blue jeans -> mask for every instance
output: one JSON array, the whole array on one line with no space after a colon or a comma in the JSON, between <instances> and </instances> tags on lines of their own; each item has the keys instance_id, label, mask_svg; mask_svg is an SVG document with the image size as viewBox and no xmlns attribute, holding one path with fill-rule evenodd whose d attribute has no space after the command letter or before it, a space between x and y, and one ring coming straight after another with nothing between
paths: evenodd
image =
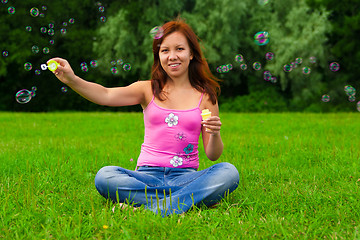
<instances>
[{"instance_id":1,"label":"blue jeans","mask_svg":"<svg viewBox=\"0 0 360 240\"><path fill-rule=\"evenodd\" d=\"M198 171L192 168L178 168L156 167L143 166L134 171L115 166L107 166L100 169L95 178L95 185L99 193L105 198L109 198L114 202L121 202L138 206L144 205L146 209L148 209L156 213L161 213L163 217L173 213L180 214L187 211L194 205L204 204L210 206L220 201L225 195L234 191L237 187L239 183L239 174L235 166L229 163L223 162L214 165L202 171Z\"/></svg>"}]
</instances>

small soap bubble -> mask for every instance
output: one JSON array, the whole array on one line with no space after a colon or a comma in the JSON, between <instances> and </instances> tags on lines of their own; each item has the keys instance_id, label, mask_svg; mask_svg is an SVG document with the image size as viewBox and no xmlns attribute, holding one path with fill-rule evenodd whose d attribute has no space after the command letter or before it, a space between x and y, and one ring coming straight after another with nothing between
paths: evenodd
<instances>
[{"instance_id":1,"label":"small soap bubble","mask_svg":"<svg viewBox=\"0 0 360 240\"><path fill-rule=\"evenodd\" d=\"M98 67L98 63L97 60L91 60L90 62L90 66L94 68Z\"/></svg>"},{"instance_id":2,"label":"small soap bubble","mask_svg":"<svg viewBox=\"0 0 360 240\"><path fill-rule=\"evenodd\" d=\"M118 59L117 62L118 65L123 65L124 63L122 59Z\"/></svg>"},{"instance_id":3,"label":"small soap bubble","mask_svg":"<svg viewBox=\"0 0 360 240\"><path fill-rule=\"evenodd\" d=\"M235 57L235 61L239 63L243 62L244 59L242 55L241 54L237 54Z\"/></svg>"},{"instance_id":4,"label":"small soap bubble","mask_svg":"<svg viewBox=\"0 0 360 240\"><path fill-rule=\"evenodd\" d=\"M80 64L82 72L88 72L88 70L89 70L87 65L84 61L82 64L81 62L81 66Z\"/></svg>"},{"instance_id":5,"label":"small soap bubble","mask_svg":"<svg viewBox=\"0 0 360 240\"><path fill-rule=\"evenodd\" d=\"M355 95L352 95L348 97L348 100L351 102L355 102L356 98Z\"/></svg>"},{"instance_id":6,"label":"small soap bubble","mask_svg":"<svg viewBox=\"0 0 360 240\"><path fill-rule=\"evenodd\" d=\"M100 18L100 22L101 22L105 23L106 21L106 17L105 16L101 16Z\"/></svg>"},{"instance_id":7,"label":"small soap bubble","mask_svg":"<svg viewBox=\"0 0 360 240\"><path fill-rule=\"evenodd\" d=\"M129 63L125 63L123 66L123 70L127 72L131 70L131 65Z\"/></svg>"},{"instance_id":8,"label":"small soap bubble","mask_svg":"<svg viewBox=\"0 0 360 240\"><path fill-rule=\"evenodd\" d=\"M64 35L66 34L67 30L64 28L63 27L60 31L61 34Z\"/></svg>"},{"instance_id":9,"label":"small soap bubble","mask_svg":"<svg viewBox=\"0 0 360 240\"><path fill-rule=\"evenodd\" d=\"M9 1L7 0L1 0L2 3L5 4Z\"/></svg>"},{"instance_id":10,"label":"small soap bubble","mask_svg":"<svg viewBox=\"0 0 360 240\"><path fill-rule=\"evenodd\" d=\"M244 63L240 65L240 69L242 70L246 70L247 68L247 64Z\"/></svg>"},{"instance_id":11,"label":"small soap bubble","mask_svg":"<svg viewBox=\"0 0 360 240\"><path fill-rule=\"evenodd\" d=\"M21 104L23 104L27 103L31 100L32 96L30 91L26 89L21 89L23 90L18 91L15 96L16 101Z\"/></svg>"},{"instance_id":12,"label":"small soap bubble","mask_svg":"<svg viewBox=\"0 0 360 240\"><path fill-rule=\"evenodd\" d=\"M269 40L269 36L268 32L262 31L261 32L257 32L254 36L254 40L255 44L260 45L258 46L262 46L268 44L270 39Z\"/></svg>"},{"instance_id":13,"label":"small soap bubble","mask_svg":"<svg viewBox=\"0 0 360 240\"><path fill-rule=\"evenodd\" d=\"M30 91L31 95L31 97L35 97L36 96L36 92L34 91Z\"/></svg>"},{"instance_id":14,"label":"small soap bubble","mask_svg":"<svg viewBox=\"0 0 360 240\"><path fill-rule=\"evenodd\" d=\"M32 68L32 64L30 62L26 62L24 65L24 69L27 71L30 71Z\"/></svg>"},{"instance_id":15,"label":"small soap bubble","mask_svg":"<svg viewBox=\"0 0 360 240\"><path fill-rule=\"evenodd\" d=\"M48 68L46 64L42 64L40 65L41 69L42 70L44 71L47 70L47 68Z\"/></svg>"},{"instance_id":16,"label":"small soap bubble","mask_svg":"<svg viewBox=\"0 0 360 240\"><path fill-rule=\"evenodd\" d=\"M35 70L35 75L40 75L41 73L42 72L38 69Z\"/></svg>"},{"instance_id":17,"label":"small soap bubble","mask_svg":"<svg viewBox=\"0 0 360 240\"><path fill-rule=\"evenodd\" d=\"M65 27L68 25L67 22L63 22L62 25Z\"/></svg>"},{"instance_id":18,"label":"small soap bubble","mask_svg":"<svg viewBox=\"0 0 360 240\"><path fill-rule=\"evenodd\" d=\"M54 28L54 24L53 23L49 23L48 26L50 28Z\"/></svg>"},{"instance_id":19,"label":"small soap bubble","mask_svg":"<svg viewBox=\"0 0 360 240\"><path fill-rule=\"evenodd\" d=\"M266 60L268 60L270 61L274 59L274 53L270 52L268 52L268 54L267 52L265 56Z\"/></svg>"},{"instance_id":20,"label":"small soap bubble","mask_svg":"<svg viewBox=\"0 0 360 240\"><path fill-rule=\"evenodd\" d=\"M49 43L52 45L54 45L55 41L52 39L48 41L50 42Z\"/></svg>"},{"instance_id":21,"label":"small soap bubble","mask_svg":"<svg viewBox=\"0 0 360 240\"><path fill-rule=\"evenodd\" d=\"M12 15L15 14L16 11L14 6L13 8L12 6L8 8L8 13Z\"/></svg>"},{"instance_id":22,"label":"small soap bubble","mask_svg":"<svg viewBox=\"0 0 360 240\"><path fill-rule=\"evenodd\" d=\"M43 11L46 11L47 10L47 6L43 5L42 8Z\"/></svg>"},{"instance_id":23,"label":"small soap bubble","mask_svg":"<svg viewBox=\"0 0 360 240\"><path fill-rule=\"evenodd\" d=\"M114 75L118 73L118 68L117 67L113 67L109 70L113 73L111 74L115 74Z\"/></svg>"},{"instance_id":24,"label":"small soap bubble","mask_svg":"<svg viewBox=\"0 0 360 240\"><path fill-rule=\"evenodd\" d=\"M336 62L331 62L333 63L330 63L329 67L331 71L335 72L339 70L340 68L340 64Z\"/></svg>"},{"instance_id":25,"label":"small soap bubble","mask_svg":"<svg viewBox=\"0 0 360 240\"><path fill-rule=\"evenodd\" d=\"M266 81L270 81L272 77L271 73L269 72L271 71L264 71L263 76L264 74L264 80Z\"/></svg>"},{"instance_id":26,"label":"small soap bubble","mask_svg":"<svg viewBox=\"0 0 360 240\"><path fill-rule=\"evenodd\" d=\"M33 86L31 90L33 91L37 91L37 87L35 86Z\"/></svg>"},{"instance_id":27,"label":"small soap bubble","mask_svg":"<svg viewBox=\"0 0 360 240\"><path fill-rule=\"evenodd\" d=\"M43 49L43 53L46 54L47 54L51 51L50 50L48 47L44 47Z\"/></svg>"},{"instance_id":28,"label":"small soap bubble","mask_svg":"<svg viewBox=\"0 0 360 240\"><path fill-rule=\"evenodd\" d=\"M70 24L74 24L75 23L75 19L74 18L70 18L69 21Z\"/></svg>"},{"instance_id":29,"label":"small soap bubble","mask_svg":"<svg viewBox=\"0 0 360 240\"><path fill-rule=\"evenodd\" d=\"M117 65L116 64L116 61L114 60L113 60L109 63L113 66Z\"/></svg>"},{"instance_id":30,"label":"small soap bubble","mask_svg":"<svg viewBox=\"0 0 360 240\"><path fill-rule=\"evenodd\" d=\"M261 69L261 63L259 62L254 62L253 65L253 69L257 71Z\"/></svg>"},{"instance_id":31,"label":"small soap bubble","mask_svg":"<svg viewBox=\"0 0 360 240\"><path fill-rule=\"evenodd\" d=\"M330 100L330 96L326 94L323 95L321 100L324 102L329 102Z\"/></svg>"},{"instance_id":32,"label":"small soap bubble","mask_svg":"<svg viewBox=\"0 0 360 240\"><path fill-rule=\"evenodd\" d=\"M277 82L277 78L274 76L272 76L270 80L271 83L276 83Z\"/></svg>"},{"instance_id":33,"label":"small soap bubble","mask_svg":"<svg viewBox=\"0 0 360 240\"><path fill-rule=\"evenodd\" d=\"M105 10L104 6L99 6L98 11L99 9L99 12L103 13Z\"/></svg>"},{"instance_id":34,"label":"small soap bubble","mask_svg":"<svg viewBox=\"0 0 360 240\"><path fill-rule=\"evenodd\" d=\"M309 58L310 63L315 64L316 62L316 57L313 56Z\"/></svg>"},{"instance_id":35,"label":"small soap bubble","mask_svg":"<svg viewBox=\"0 0 360 240\"><path fill-rule=\"evenodd\" d=\"M51 29L48 29L48 34L49 36L53 36L55 34L55 30L53 28L49 28Z\"/></svg>"},{"instance_id":36,"label":"small soap bubble","mask_svg":"<svg viewBox=\"0 0 360 240\"><path fill-rule=\"evenodd\" d=\"M300 65L303 61L303 59L299 57L295 59L295 63L298 65Z\"/></svg>"},{"instance_id":37,"label":"small soap bubble","mask_svg":"<svg viewBox=\"0 0 360 240\"><path fill-rule=\"evenodd\" d=\"M44 13L40 13L39 16L40 18L44 18L45 16L45 14Z\"/></svg>"},{"instance_id":38,"label":"small soap bubble","mask_svg":"<svg viewBox=\"0 0 360 240\"><path fill-rule=\"evenodd\" d=\"M47 28L45 27L41 27L40 30L41 33L46 33L47 32Z\"/></svg>"},{"instance_id":39,"label":"small soap bubble","mask_svg":"<svg viewBox=\"0 0 360 240\"><path fill-rule=\"evenodd\" d=\"M350 85L346 85L344 88L344 90L346 94L346 95L350 96L354 96L356 93L356 89Z\"/></svg>"},{"instance_id":40,"label":"small soap bubble","mask_svg":"<svg viewBox=\"0 0 360 240\"><path fill-rule=\"evenodd\" d=\"M155 27L151 29L149 33L150 33L150 36L154 39L160 39L163 35L163 28L160 26L155 26Z\"/></svg>"},{"instance_id":41,"label":"small soap bubble","mask_svg":"<svg viewBox=\"0 0 360 240\"><path fill-rule=\"evenodd\" d=\"M62 86L64 87L61 87L61 91L64 93L65 93L69 90L68 89L66 86Z\"/></svg>"},{"instance_id":42,"label":"small soap bubble","mask_svg":"<svg viewBox=\"0 0 360 240\"><path fill-rule=\"evenodd\" d=\"M30 9L30 15L33 17L38 17L40 13L38 8L34 7Z\"/></svg>"},{"instance_id":43,"label":"small soap bubble","mask_svg":"<svg viewBox=\"0 0 360 240\"><path fill-rule=\"evenodd\" d=\"M360 101L358 101L357 104L357 109L360 113Z\"/></svg>"},{"instance_id":44,"label":"small soap bubble","mask_svg":"<svg viewBox=\"0 0 360 240\"><path fill-rule=\"evenodd\" d=\"M283 66L283 70L286 72L291 72L293 68L292 66L293 65L287 64Z\"/></svg>"},{"instance_id":45,"label":"small soap bubble","mask_svg":"<svg viewBox=\"0 0 360 240\"><path fill-rule=\"evenodd\" d=\"M305 74L307 75L311 73L311 68L307 67L303 67L302 71L304 75Z\"/></svg>"},{"instance_id":46,"label":"small soap bubble","mask_svg":"<svg viewBox=\"0 0 360 240\"><path fill-rule=\"evenodd\" d=\"M32 31L32 27L30 26L26 26L25 29L27 32L31 32Z\"/></svg>"},{"instance_id":47,"label":"small soap bubble","mask_svg":"<svg viewBox=\"0 0 360 240\"><path fill-rule=\"evenodd\" d=\"M4 57L8 57L9 54L8 51L4 50L3 52L2 50L2 56Z\"/></svg>"},{"instance_id":48,"label":"small soap bubble","mask_svg":"<svg viewBox=\"0 0 360 240\"><path fill-rule=\"evenodd\" d=\"M32 52L35 54L39 53L40 50L38 46L37 45L33 45L35 46L32 46Z\"/></svg>"}]
</instances>

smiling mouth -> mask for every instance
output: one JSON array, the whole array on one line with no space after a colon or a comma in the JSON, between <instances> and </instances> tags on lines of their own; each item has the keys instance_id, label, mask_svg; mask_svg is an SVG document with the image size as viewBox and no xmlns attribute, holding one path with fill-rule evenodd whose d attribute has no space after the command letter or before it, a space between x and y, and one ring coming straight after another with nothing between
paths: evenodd
<instances>
[{"instance_id":1,"label":"smiling mouth","mask_svg":"<svg viewBox=\"0 0 360 240\"><path fill-rule=\"evenodd\" d=\"M177 63L173 64L169 64L170 67L176 67L180 65L180 63Z\"/></svg>"}]
</instances>

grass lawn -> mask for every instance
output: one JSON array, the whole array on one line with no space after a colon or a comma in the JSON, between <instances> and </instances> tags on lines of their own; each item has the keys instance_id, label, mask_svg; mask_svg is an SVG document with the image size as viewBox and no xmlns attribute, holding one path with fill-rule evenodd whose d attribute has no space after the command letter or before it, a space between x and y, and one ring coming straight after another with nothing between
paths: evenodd
<instances>
[{"instance_id":1,"label":"grass lawn","mask_svg":"<svg viewBox=\"0 0 360 240\"><path fill-rule=\"evenodd\" d=\"M97 192L94 185L95 173L104 166L113 164L134 170L143 138L143 113L11 113L1 112L0 120L0 239L266 239L270 238L289 239L360 239L360 156L360 113L315 114L295 113L271 114L244 114L222 113L222 136L225 146L224 153L218 162L232 162L240 171L240 184L237 190L214 209L204 207L194 209L185 214L163 218L143 209L135 211L116 208L112 212L113 204L104 200ZM215 164L207 159L200 144L200 170Z\"/></svg>"}]
</instances>

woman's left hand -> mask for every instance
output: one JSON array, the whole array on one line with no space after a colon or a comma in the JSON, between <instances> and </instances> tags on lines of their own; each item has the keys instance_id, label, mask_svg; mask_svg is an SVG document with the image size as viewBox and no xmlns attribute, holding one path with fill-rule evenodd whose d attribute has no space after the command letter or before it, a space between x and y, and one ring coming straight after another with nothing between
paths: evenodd
<instances>
[{"instance_id":1,"label":"woman's left hand","mask_svg":"<svg viewBox=\"0 0 360 240\"><path fill-rule=\"evenodd\" d=\"M220 133L221 126L222 124L220 120L220 117L216 116L212 116L210 117L204 121L201 122L201 124L205 127L206 131L207 132L211 134L211 135L215 135Z\"/></svg>"}]
</instances>

